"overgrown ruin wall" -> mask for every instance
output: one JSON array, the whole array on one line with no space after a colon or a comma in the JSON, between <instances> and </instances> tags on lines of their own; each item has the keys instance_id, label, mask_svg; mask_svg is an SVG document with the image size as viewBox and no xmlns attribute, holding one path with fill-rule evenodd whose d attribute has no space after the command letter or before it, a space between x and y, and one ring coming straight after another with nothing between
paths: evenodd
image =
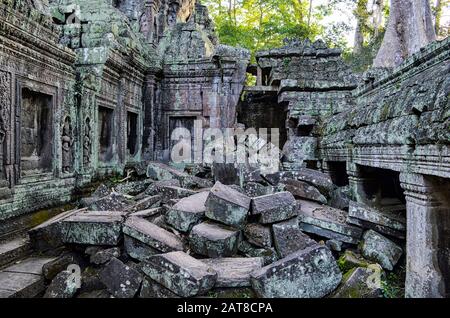
<instances>
[{"instance_id":1,"label":"overgrown ruin wall","mask_svg":"<svg viewBox=\"0 0 450 318\"><path fill-rule=\"evenodd\" d=\"M392 222L389 227L376 225L376 230L398 239L406 237L407 263L406 295L410 297L445 297L449 292L448 270L449 266L449 226L450 212L448 202L450 179L449 163L450 123L449 115L450 69L450 39L427 46L394 70L375 69L362 76L354 76L342 60L338 49L329 49L320 42L291 42L283 48L258 53L258 86L246 89L250 91L265 90L278 91L278 109L285 112L288 139L284 147L284 170L296 170L302 167L319 169L329 174L334 183L340 187L340 192L349 194L351 199L380 211L382 217ZM373 226L370 215L359 216L353 203L339 202L341 209L350 209L348 222L362 227Z\"/></svg>"},{"instance_id":2,"label":"overgrown ruin wall","mask_svg":"<svg viewBox=\"0 0 450 318\"><path fill-rule=\"evenodd\" d=\"M212 24L205 7L192 0L65 0L37 1L3 0L1 4L0 31L1 129L1 152L0 207L1 233L6 234L27 226L28 220L18 217L27 213L70 201L76 189L88 184L94 179L114 173L120 173L128 166L138 164L145 160L169 160L170 132L179 125L188 126L193 119L201 119L207 127L228 127L236 124L235 109L243 87L249 55L247 51L219 45L213 33Z\"/></svg>"},{"instance_id":3,"label":"overgrown ruin wall","mask_svg":"<svg viewBox=\"0 0 450 318\"><path fill-rule=\"evenodd\" d=\"M449 295L450 224L449 211L450 176L449 139L450 39L434 43L410 58L395 71L374 70L363 76L356 76L343 61L340 49L330 49L321 41L287 42L285 47L257 53L258 86L247 89L237 117L237 108L245 82L245 73L250 57L248 51L219 45L205 7L192 0L67 0L38 1L2 0L0 4L0 238L31 225L34 211L70 201L77 189L89 184L96 178L122 172L129 166L152 160L169 160L171 131L178 127L192 128L194 120L200 119L205 127L235 127L240 122L250 128L259 117L268 125L280 125L285 134L283 149L283 167L288 173L310 167L328 173L337 187L337 199L333 205L349 212L348 222L367 229L369 221L352 210L352 201L381 211L388 225L374 225L377 231L401 241L406 238L407 252L406 295L412 297L440 297ZM277 118L264 118L264 105L257 105L261 99ZM349 194L351 200L337 200Z\"/></svg>"}]
</instances>

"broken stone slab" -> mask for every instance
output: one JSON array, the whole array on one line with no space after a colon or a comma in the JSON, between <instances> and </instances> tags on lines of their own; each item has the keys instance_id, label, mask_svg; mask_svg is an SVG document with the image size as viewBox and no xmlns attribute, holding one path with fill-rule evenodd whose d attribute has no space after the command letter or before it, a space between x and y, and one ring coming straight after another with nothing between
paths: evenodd
<instances>
[{"instance_id":1,"label":"broken stone slab","mask_svg":"<svg viewBox=\"0 0 450 318\"><path fill-rule=\"evenodd\" d=\"M254 198L252 200L252 215L256 215L259 216L259 221L263 224L270 224L290 219L298 215L297 204L293 195L289 192L278 192L280 193L271 194Z\"/></svg>"},{"instance_id":2,"label":"broken stone slab","mask_svg":"<svg viewBox=\"0 0 450 318\"><path fill-rule=\"evenodd\" d=\"M56 258L42 257L31 257L7 268L3 269L0 273L0 298L34 298L43 293L45 289L45 285L42 268L46 264L53 261Z\"/></svg>"},{"instance_id":3,"label":"broken stone slab","mask_svg":"<svg viewBox=\"0 0 450 318\"><path fill-rule=\"evenodd\" d=\"M362 248L361 248L363 256L368 259L376 262L382 266L386 270L392 271L399 260L403 253L403 249L399 246L390 240L378 233L372 230L369 230L364 234L363 239Z\"/></svg>"},{"instance_id":4,"label":"broken stone slab","mask_svg":"<svg viewBox=\"0 0 450 318\"><path fill-rule=\"evenodd\" d=\"M299 225L298 218L293 218L293 219L279 223L273 224L272 228L273 230L274 244L280 258L284 258L291 254L304 249L313 245L318 244L308 236L301 231Z\"/></svg>"},{"instance_id":5,"label":"broken stone slab","mask_svg":"<svg viewBox=\"0 0 450 318\"><path fill-rule=\"evenodd\" d=\"M238 249L240 238L240 232L222 225L208 222L205 222L198 225L194 226L189 236L189 242L192 251L197 254L207 256L212 258L229 257L236 255Z\"/></svg>"},{"instance_id":6,"label":"broken stone slab","mask_svg":"<svg viewBox=\"0 0 450 318\"><path fill-rule=\"evenodd\" d=\"M244 235L250 243L259 247L265 248L269 248L273 246L272 232L270 227L255 223L251 223L246 225L243 231Z\"/></svg>"},{"instance_id":7,"label":"broken stone slab","mask_svg":"<svg viewBox=\"0 0 450 318\"><path fill-rule=\"evenodd\" d=\"M55 249L64 245L63 239L65 234L62 230L62 226L61 222L66 218L70 216L87 210L83 209L81 210L73 210L62 213L28 231L28 233L33 249L37 251L44 252L50 250Z\"/></svg>"},{"instance_id":8,"label":"broken stone slab","mask_svg":"<svg viewBox=\"0 0 450 318\"><path fill-rule=\"evenodd\" d=\"M331 250L336 252L340 252L342 251L343 243L339 241L335 240L327 240L326 242L326 246Z\"/></svg>"},{"instance_id":9,"label":"broken stone slab","mask_svg":"<svg viewBox=\"0 0 450 318\"><path fill-rule=\"evenodd\" d=\"M138 240L127 235L125 235L124 238L124 251L125 249L127 255L133 259L137 260L142 262L145 261L151 256L159 254L161 252L142 242Z\"/></svg>"},{"instance_id":10,"label":"broken stone slab","mask_svg":"<svg viewBox=\"0 0 450 318\"><path fill-rule=\"evenodd\" d=\"M357 298L361 299L366 298L381 298L382 296L381 280L382 268L378 265L373 265L369 268L365 267L358 267L345 274L342 283L337 290L333 294L332 298Z\"/></svg>"},{"instance_id":11,"label":"broken stone slab","mask_svg":"<svg viewBox=\"0 0 450 318\"><path fill-rule=\"evenodd\" d=\"M124 195L114 192L109 195L96 200L87 206L87 209L91 211L122 211L126 210L128 206L130 206L131 203Z\"/></svg>"},{"instance_id":12,"label":"broken stone slab","mask_svg":"<svg viewBox=\"0 0 450 318\"><path fill-rule=\"evenodd\" d=\"M39 275L23 273L6 272L2 271L0 274L0 298L34 298L40 294L45 290L45 286L44 279Z\"/></svg>"},{"instance_id":13,"label":"broken stone slab","mask_svg":"<svg viewBox=\"0 0 450 318\"><path fill-rule=\"evenodd\" d=\"M247 257L254 258L262 258L263 260L264 266L266 266L275 262L279 259L278 255L275 249L273 248L260 248L256 247L248 242L249 241L242 241L239 245L238 249L241 254Z\"/></svg>"},{"instance_id":14,"label":"broken stone slab","mask_svg":"<svg viewBox=\"0 0 450 318\"><path fill-rule=\"evenodd\" d=\"M133 298L137 293L141 285L143 278L139 272L115 258L113 258L103 269L100 273L100 279L107 289L114 297L119 298Z\"/></svg>"},{"instance_id":15,"label":"broken stone slab","mask_svg":"<svg viewBox=\"0 0 450 318\"><path fill-rule=\"evenodd\" d=\"M107 299L114 298L108 291L104 289L99 289L101 290L96 290L80 293L78 297L77 295L77 298L94 299Z\"/></svg>"},{"instance_id":16,"label":"broken stone slab","mask_svg":"<svg viewBox=\"0 0 450 318\"><path fill-rule=\"evenodd\" d=\"M179 237L167 231L144 219L136 217L130 217L125 223L123 227L124 234L126 235L126 243L125 245L127 253L132 257L139 260L146 259L149 253L151 256L156 250L163 253L175 251L183 251L183 243ZM142 243L134 246L140 248L133 248L132 242L137 243ZM129 240L130 238L134 240Z\"/></svg>"},{"instance_id":17,"label":"broken stone slab","mask_svg":"<svg viewBox=\"0 0 450 318\"><path fill-rule=\"evenodd\" d=\"M285 185L285 190L293 194L296 199L303 199L315 201L320 203L327 204L327 200L325 196L322 195L318 189L312 186L305 182L292 179L287 179L281 182Z\"/></svg>"},{"instance_id":18,"label":"broken stone slab","mask_svg":"<svg viewBox=\"0 0 450 318\"><path fill-rule=\"evenodd\" d=\"M197 193L197 192L187 189L179 187L169 186L162 186L161 189L162 203L167 203L171 200L176 199L180 199L188 197L193 195Z\"/></svg>"},{"instance_id":19,"label":"broken stone slab","mask_svg":"<svg viewBox=\"0 0 450 318\"><path fill-rule=\"evenodd\" d=\"M87 267L82 271L81 278L81 289L79 293L91 292L92 291L105 289L106 288L100 278L100 273L103 269L105 267L94 267L90 266L92 267Z\"/></svg>"},{"instance_id":20,"label":"broken stone slab","mask_svg":"<svg viewBox=\"0 0 450 318\"><path fill-rule=\"evenodd\" d=\"M171 179L173 180L158 181L154 182L150 185L148 187L145 191L144 194L152 196L160 194L162 188L166 186L181 187L181 182L175 179Z\"/></svg>"},{"instance_id":21,"label":"broken stone slab","mask_svg":"<svg viewBox=\"0 0 450 318\"><path fill-rule=\"evenodd\" d=\"M244 185L244 190L246 194L250 197L256 197L275 193L275 187L271 186L266 186L260 183L253 182L249 182ZM279 191L285 191L283 190L285 189L281 190Z\"/></svg>"},{"instance_id":22,"label":"broken stone slab","mask_svg":"<svg viewBox=\"0 0 450 318\"><path fill-rule=\"evenodd\" d=\"M180 182L181 180L181 186L185 188L195 189L212 188L214 185L213 181L207 179L203 179L198 177L186 174L181 177Z\"/></svg>"},{"instance_id":23,"label":"broken stone slab","mask_svg":"<svg viewBox=\"0 0 450 318\"><path fill-rule=\"evenodd\" d=\"M65 270L56 275L47 289L45 293L44 298L73 298L78 290L79 290L80 286L77 282L76 278L74 278L74 274L71 271Z\"/></svg>"},{"instance_id":24,"label":"broken stone slab","mask_svg":"<svg viewBox=\"0 0 450 318\"><path fill-rule=\"evenodd\" d=\"M179 298L181 297L177 295L171 291L160 284L148 278L145 278L142 284L141 289L139 296L139 298L150 299L156 298L159 299L164 299L166 298L171 299L175 298Z\"/></svg>"},{"instance_id":25,"label":"broken stone slab","mask_svg":"<svg viewBox=\"0 0 450 318\"><path fill-rule=\"evenodd\" d=\"M157 181L165 181L174 179L179 180L186 175L184 172L174 168L162 163L154 162L150 162L147 167L147 177Z\"/></svg>"},{"instance_id":26,"label":"broken stone slab","mask_svg":"<svg viewBox=\"0 0 450 318\"><path fill-rule=\"evenodd\" d=\"M351 250L346 250L343 255L342 254L338 260L338 264L341 270L345 273L351 270L352 269L359 267L367 267L371 265L371 263L364 259L362 256Z\"/></svg>"},{"instance_id":27,"label":"broken stone slab","mask_svg":"<svg viewBox=\"0 0 450 318\"><path fill-rule=\"evenodd\" d=\"M371 229L386 235L392 236L401 239L406 239L406 218L404 213L395 213L376 209L365 204L352 201L349 204L348 222L362 227L367 229Z\"/></svg>"},{"instance_id":28,"label":"broken stone slab","mask_svg":"<svg viewBox=\"0 0 450 318\"><path fill-rule=\"evenodd\" d=\"M317 188L323 194L328 196L329 193L337 188L333 183L330 177L326 174L316 170L305 168L300 168L294 171L282 171L272 174L264 175L264 177L270 184L274 185L278 185L279 183L289 179L299 180L307 183Z\"/></svg>"},{"instance_id":29,"label":"broken stone slab","mask_svg":"<svg viewBox=\"0 0 450 318\"><path fill-rule=\"evenodd\" d=\"M98 265L102 265L107 263L113 258L119 258L121 254L121 252L119 248L115 247L116 248L102 249L100 250L90 256L90 262L93 264Z\"/></svg>"},{"instance_id":30,"label":"broken stone slab","mask_svg":"<svg viewBox=\"0 0 450 318\"><path fill-rule=\"evenodd\" d=\"M126 213L110 212L100 212L88 211L74 214L64 219L62 222L61 230L63 234L63 242L66 243L92 245L118 246L122 238L122 224Z\"/></svg>"},{"instance_id":31,"label":"broken stone slab","mask_svg":"<svg viewBox=\"0 0 450 318\"><path fill-rule=\"evenodd\" d=\"M200 260L209 267L214 269L217 273L217 280L215 286L217 288L226 288L249 287L251 286L250 278L250 274L255 271L261 269L264 265L264 261L262 257L255 258L231 258L209 259Z\"/></svg>"},{"instance_id":32,"label":"broken stone slab","mask_svg":"<svg viewBox=\"0 0 450 318\"><path fill-rule=\"evenodd\" d=\"M131 196L137 195L145 191L151 183L152 182L148 180L144 180L142 181L135 181L118 184L119 185L114 186L114 191L120 194L127 195L133 195Z\"/></svg>"},{"instance_id":33,"label":"broken stone slab","mask_svg":"<svg viewBox=\"0 0 450 318\"><path fill-rule=\"evenodd\" d=\"M17 260L31 253L31 245L29 241L26 237L19 237L10 241L0 242L0 268Z\"/></svg>"},{"instance_id":34,"label":"broken stone slab","mask_svg":"<svg viewBox=\"0 0 450 318\"><path fill-rule=\"evenodd\" d=\"M159 207L158 208L154 208L140 211L130 214L131 217L140 217L146 219L159 215L161 215L163 212L163 208Z\"/></svg>"},{"instance_id":35,"label":"broken stone slab","mask_svg":"<svg viewBox=\"0 0 450 318\"><path fill-rule=\"evenodd\" d=\"M56 275L65 270L67 270L70 265L77 265L81 268L85 266L85 262L82 256L77 253L73 252L65 252L60 256L49 262L44 264L42 267L42 271L43 275L46 280L53 280L56 276Z\"/></svg>"},{"instance_id":36,"label":"broken stone slab","mask_svg":"<svg viewBox=\"0 0 450 318\"><path fill-rule=\"evenodd\" d=\"M318 245L314 245L291 255L259 270L251 274L251 280L253 288L259 297L264 298L321 298L333 292L338 286L342 279L342 275L330 250L324 246Z\"/></svg>"},{"instance_id":37,"label":"broken stone slab","mask_svg":"<svg viewBox=\"0 0 450 318\"><path fill-rule=\"evenodd\" d=\"M144 264L143 269L144 273L150 278L168 289L174 293L182 297L192 297L206 293L214 287L217 279L217 274L213 269L196 259L183 252L172 252L170 253L157 255L150 257L148 261Z\"/></svg>"},{"instance_id":38,"label":"broken stone slab","mask_svg":"<svg viewBox=\"0 0 450 318\"><path fill-rule=\"evenodd\" d=\"M204 218L206 210L206 201L209 195L209 192L202 192L192 196L182 199L171 208L166 215L166 220L168 224L172 226L176 229L182 232L189 232L193 226L197 224Z\"/></svg>"},{"instance_id":39,"label":"broken stone slab","mask_svg":"<svg viewBox=\"0 0 450 318\"><path fill-rule=\"evenodd\" d=\"M355 268L348 272L344 277L344 281L333 296L333 298L383 298L383 292L382 277L384 276L384 272L382 268L379 264L371 264L370 266Z\"/></svg>"},{"instance_id":40,"label":"broken stone slab","mask_svg":"<svg viewBox=\"0 0 450 318\"><path fill-rule=\"evenodd\" d=\"M313 202L303 200L299 200L300 205L299 224L302 231L313 234L351 244L358 244L359 241L362 235L362 229L351 225L346 224L348 213L345 211L336 209Z\"/></svg>"},{"instance_id":41,"label":"broken stone slab","mask_svg":"<svg viewBox=\"0 0 450 318\"><path fill-rule=\"evenodd\" d=\"M150 209L159 207L163 199L163 195L157 195L153 196L149 196L140 200L130 208L129 207L128 211L133 212L142 211Z\"/></svg>"},{"instance_id":42,"label":"broken stone slab","mask_svg":"<svg viewBox=\"0 0 450 318\"><path fill-rule=\"evenodd\" d=\"M247 196L219 182L217 182L209 193L206 203L206 217L224 224L239 228L243 227L249 213L251 203L251 199Z\"/></svg>"}]
</instances>

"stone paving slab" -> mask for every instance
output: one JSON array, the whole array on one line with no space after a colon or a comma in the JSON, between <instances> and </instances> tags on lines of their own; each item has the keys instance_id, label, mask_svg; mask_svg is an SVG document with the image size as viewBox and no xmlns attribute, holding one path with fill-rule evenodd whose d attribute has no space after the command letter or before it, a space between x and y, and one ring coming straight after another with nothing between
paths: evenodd
<instances>
[{"instance_id":1,"label":"stone paving slab","mask_svg":"<svg viewBox=\"0 0 450 318\"><path fill-rule=\"evenodd\" d=\"M20 237L13 240L1 243L0 246L0 268L8 264L13 262L26 255L30 252L30 243L28 238L24 237Z\"/></svg>"}]
</instances>

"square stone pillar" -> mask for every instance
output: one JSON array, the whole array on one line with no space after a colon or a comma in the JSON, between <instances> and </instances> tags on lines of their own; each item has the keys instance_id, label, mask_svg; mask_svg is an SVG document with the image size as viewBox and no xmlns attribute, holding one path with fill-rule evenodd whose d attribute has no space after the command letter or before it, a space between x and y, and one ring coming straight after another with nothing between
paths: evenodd
<instances>
[{"instance_id":1,"label":"square stone pillar","mask_svg":"<svg viewBox=\"0 0 450 318\"><path fill-rule=\"evenodd\" d=\"M406 297L415 298L437 298L446 297L449 287L448 264L448 230L450 213L449 207L442 195L448 195L449 187L439 182L433 182L433 177L428 177L423 175L402 173L400 179L407 201L407 246L406 251L407 257L406 290Z\"/></svg>"}]
</instances>

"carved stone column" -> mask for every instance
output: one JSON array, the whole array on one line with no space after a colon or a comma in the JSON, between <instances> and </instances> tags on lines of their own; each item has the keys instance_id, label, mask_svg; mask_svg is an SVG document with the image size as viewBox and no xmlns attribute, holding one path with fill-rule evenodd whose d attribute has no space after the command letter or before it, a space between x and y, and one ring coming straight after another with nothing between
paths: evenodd
<instances>
[{"instance_id":1,"label":"carved stone column","mask_svg":"<svg viewBox=\"0 0 450 318\"><path fill-rule=\"evenodd\" d=\"M445 184L423 175L402 173L400 179L407 201L407 248L406 252L407 258L406 297L419 298L435 298L446 297L449 287L449 248L448 244L449 240L450 209L444 198L450 192L448 179Z\"/></svg>"},{"instance_id":2,"label":"carved stone column","mask_svg":"<svg viewBox=\"0 0 450 318\"><path fill-rule=\"evenodd\" d=\"M351 192L353 199L357 202L364 203L368 203L371 199L364 187L373 182L373 179L365 177L361 172L360 168L356 164L352 163L347 163L347 171L349 178L349 184Z\"/></svg>"}]
</instances>

